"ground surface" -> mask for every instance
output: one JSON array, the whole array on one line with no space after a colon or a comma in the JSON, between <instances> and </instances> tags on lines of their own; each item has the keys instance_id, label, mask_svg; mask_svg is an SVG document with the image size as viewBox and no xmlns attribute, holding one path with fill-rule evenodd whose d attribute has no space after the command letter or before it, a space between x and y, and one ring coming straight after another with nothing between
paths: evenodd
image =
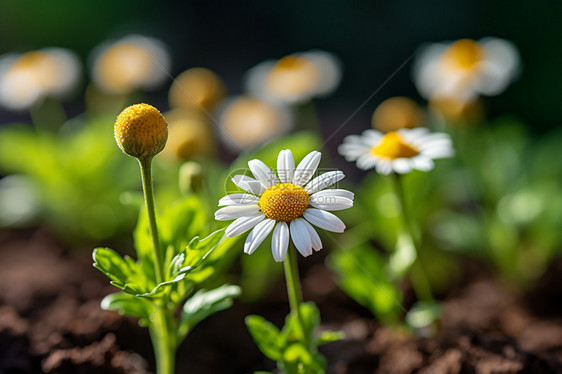
<instances>
[{"instance_id":1,"label":"ground surface","mask_svg":"<svg viewBox=\"0 0 562 374\"><path fill-rule=\"evenodd\" d=\"M523 295L517 295L482 270L467 270L466 283L443 301L444 314L439 334L432 339L412 338L380 326L361 308L344 295L333 283L331 273L319 264L305 270L303 276L305 299L312 299L320 305L325 328L345 330L346 340L326 345L322 351L329 361L328 373L417 373L421 374L462 373L562 373L562 262L556 262L535 288ZM39 231L0 233L0 373L147 373L153 368L152 352L147 331L137 326L135 321L100 309L99 302L104 295L114 291L105 278L91 266L91 255L86 252L64 253L50 235ZM245 304L238 301L234 307L201 323L186 340L178 354L177 373L250 373L255 370L274 370L274 364L260 355L246 331L243 321L246 314L260 314L279 324L287 312L283 284L281 280L274 288L268 301L260 304Z\"/></svg>"}]
</instances>

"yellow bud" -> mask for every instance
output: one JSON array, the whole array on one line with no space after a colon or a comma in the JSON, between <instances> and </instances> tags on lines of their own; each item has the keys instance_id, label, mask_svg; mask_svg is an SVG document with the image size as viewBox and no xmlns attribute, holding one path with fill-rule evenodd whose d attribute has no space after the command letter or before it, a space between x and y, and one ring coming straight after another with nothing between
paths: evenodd
<instances>
[{"instance_id":1,"label":"yellow bud","mask_svg":"<svg viewBox=\"0 0 562 374\"><path fill-rule=\"evenodd\" d=\"M114 136L120 148L128 155L138 158L144 158L151 157L162 151L166 143L168 135L168 127L163 115L154 107L147 104L137 104L128 107L121 112L117 118L114 127Z\"/></svg>"}]
</instances>

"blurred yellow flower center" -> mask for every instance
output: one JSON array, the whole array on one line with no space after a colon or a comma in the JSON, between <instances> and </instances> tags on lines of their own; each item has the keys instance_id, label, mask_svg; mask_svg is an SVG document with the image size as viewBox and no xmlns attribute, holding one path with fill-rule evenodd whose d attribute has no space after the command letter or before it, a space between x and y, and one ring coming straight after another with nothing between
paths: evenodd
<instances>
[{"instance_id":1,"label":"blurred yellow flower center","mask_svg":"<svg viewBox=\"0 0 562 374\"><path fill-rule=\"evenodd\" d=\"M33 68L42 63L46 60L48 60L50 56L46 53L37 51L32 51L22 55L13 65L13 69L28 69Z\"/></svg>"},{"instance_id":2,"label":"blurred yellow flower center","mask_svg":"<svg viewBox=\"0 0 562 374\"><path fill-rule=\"evenodd\" d=\"M473 68L476 64L482 60L484 52L481 46L476 41L468 39L462 39L449 46L443 56L443 60L447 66L458 69L469 70Z\"/></svg>"},{"instance_id":3,"label":"blurred yellow flower center","mask_svg":"<svg viewBox=\"0 0 562 374\"><path fill-rule=\"evenodd\" d=\"M280 110L264 102L248 97L241 97L233 102L225 111L223 117L223 123L229 137L231 137L239 144L244 147L251 147L256 145L281 132L284 126L283 121L282 114Z\"/></svg>"},{"instance_id":4,"label":"blurred yellow flower center","mask_svg":"<svg viewBox=\"0 0 562 374\"><path fill-rule=\"evenodd\" d=\"M198 110L202 107L207 109L211 108L226 95L226 89L220 77L211 70L204 68L192 68L185 71L176 78L174 83L171 87L169 93L169 98L170 106L174 108L185 108L189 109L194 108Z\"/></svg>"},{"instance_id":5,"label":"blurred yellow flower center","mask_svg":"<svg viewBox=\"0 0 562 374\"><path fill-rule=\"evenodd\" d=\"M418 105L412 100L405 97L393 97L382 102L375 110L372 117L372 126L377 129L383 132L395 131L402 128L413 128L421 125L423 121L422 113Z\"/></svg>"},{"instance_id":6,"label":"blurred yellow flower center","mask_svg":"<svg viewBox=\"0 0 562 374\"><path fill-rule=\"evenodd\" d=\"M103 80L103 84L113 91L118 92L125 92L131 89L136 84L142 82L150 76L153 64L151 56L143 47L127 43L122 43L114 46L107 50L101 59L99 60L97 68L100 73L99 77Z\"/></svg>"},{"instance_id":7,"label":"blurred yellow flower center","mask_svg":"<svg viewBox=\"0 0 562 374\"><path fill-rule=\"evenodd\" d=\"M294 70L301 68L307 64L309 62L305 59L300 57L294 56L288 56L281 58L276 64L274 68L275 69L286 69L291 70L296 69Z\"/></svg>"},{"instance_id":8,"label":"blurred yellow flower center","mask_svg":"<svg viewBox=\"0 0 562 374\"><path fill-rule=\"evenodd\" d=\"M308 93L314 90L320 83L321 77L320 72L315 64L306 58L291 55L282 58L277 62L268 75L266 85L269 92L281 97L289 97Z\"/></svg>"},{"instance_id":9,"label":"blurred yellow flower center","mask_svg":"<svg viewBox=\"0 0 562 374\"><path fill-rule=\"evenodd\" d=\"M137 104L128 107L118 116L114 126L114 132L115 138L120 148L129 155L137 158L154 156L164 149L168 135L167 123L161 113L153 106L146 104Z\"/></svg>"},{"instance_id":10,"label":"blurred yellow flower center","mask_svg":"<svg viewBox=\"0 0 562 374\"><path fill-rule=\"evenodd\" d=\"M383 138L376 144L371 149L372 154L379 157L393 160L400 158L410 158L419 154L419 150L404 141L401 135L397 132L389 132L383 136Z\"/></svg>"},{"instance_id":11,"label":"blurred yellow flower center","mask_svg":"<svg viewBox=\"0 0 562 374\"><path fill-rule=\"evenodd\" d=\"M309 194L305 191L303 187L297 186L291 183L281 183L270 187L263 193L258 204L267 218L275 220L288 222L300 217L309 206Z\"/></svg>"}]
</instances>

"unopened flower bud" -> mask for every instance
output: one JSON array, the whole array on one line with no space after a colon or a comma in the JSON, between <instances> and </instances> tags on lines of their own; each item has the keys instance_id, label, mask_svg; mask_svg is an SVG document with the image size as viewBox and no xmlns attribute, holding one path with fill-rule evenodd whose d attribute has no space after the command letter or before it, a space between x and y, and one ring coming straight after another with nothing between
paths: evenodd
<instances>
[{"instance_id":1,"label":"unopened flower bud","mask_svg":"<svg viewBox=\"0 0 562 374\"><path fill-rule=\"evenodd\" d=\"M203 170L202 166L198 162L192 161L186 161L181 167L179 171L179 187L182 194L187 195L191 192L195 192L196 193L201 191L203 182Z\"/></svg>"},{"instance_id":2,"label":"unopened flower bud","mask_svg":"<svg viewBox=\"0 0 562 374\"><path fill-rule=\"evenodd\" d=\"M145 158L152 157L162 151L166 143L168 135L168 126L162 114L153 106L146 104L137 104L128 107L121 112L116 121L114 127L114 132L115 138L120 148L127 154L136 158Z\"/></svg>"}]
</instances>

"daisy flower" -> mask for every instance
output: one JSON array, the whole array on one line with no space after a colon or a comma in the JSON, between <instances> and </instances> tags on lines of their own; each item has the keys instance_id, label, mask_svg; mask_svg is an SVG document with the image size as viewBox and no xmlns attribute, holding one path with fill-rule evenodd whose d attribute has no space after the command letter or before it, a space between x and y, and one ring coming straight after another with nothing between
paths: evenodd
<instances>
[{"instance_id":1,"label":"daisy flower","mask_svg":"<svg viewBox=\"0 0 562 374\"><path fill-rule=\"evenodd\" d=\"M316 50L286 56L277 61L273 60L264 61L248 71L245 81L247 91L252 95L261 99L276 103L290 105L302 103L307 101L314 97L326 96L335 90L341 80L341 65L337 57L330 53Z\"/></svg>"},{"instance_id":2,"label":"daisy flower","mask_svg":"<svg viewBox=\"0 0 562 374\"><path fill-rule=\"evenodd\" d=\"M385 132L394 131L403 128L414 128L422 125L425 121L423 111L416 102L406 97L392 97L381 102L373 113L371 120L372 127L380 131Z\"/></svg>"},{"instance_id":3,"label":"daisy flower","mask_svg":"<svg viewBox=\"0 0 562 374\"><path fill-rule=\"evenodd\" d=\"M47 97L63 98L74 92L80 80L81 67L78 57L72 52L66 49L50 47L21 54L10 54L0 57L0 105L11 110L24 110L40 102Z\"/></svg>"},{"instance_id":4,"label":"daisy flower","mask_svg":"<svg viewBox=\"0 0 562 374\"><path fill-rule=\"evenodd\" d=\"M277 164L277 175L261 161L256 159L249 161L249 168L255 178L237 174L231 179L235 184L246 192L228 195L219 200L219 206L225 206L215 211L215 220L234 220L226 230L226 237L234 237L252 229L245 242L244 252L251 255L272 231L272 252L275 261L280 262L284 260L291 239L297 249L304 257L322 249L322 242L313 225L325 230L335 232L343 232L346 226L340 219L328 211L337 211L352 207L354 195L351 191L340 189L325 189L344 178L342 171L330 171L311 179L315 173L321 158L320 152L314 151L310 153L296 166L291 150L284 150L279 153Z\"/></svg>"},{"instance_id":5,"label":"daisy flower","mask_svg":"<svg viewBox=\"0 0 562 374\"><path fill-rule=\"evenodd\" d=\"M200 110L202 108L208 110L212 110L218 102L226 96L226 88L221 78L215 73L207 68L197 67L186 70L175 79L169 91L169 104L171 108L179 108Z\"/></svg>"},{"instance_id":6,"label":"daisy flower","mask_svg":"<svg viewBox=\"0 0 562 374\"><path fill-rule=\"evenodd\" d=\"M92 54L93 58L92 81L104 92L112 94L125 94L137 89L154 89L164 82L171 65L171 60L166 48L162 42L154 38L137 35L130 35L121 39L104 43L96 48Z\"/></svg>"},{"instance_id":7,"label":"daisy flower","mask_svg":"<svg viewBox=\"0 0 562 374\"><path fill-rule=\"evenodd\" d=\"M393 172L400 174L410 173L414 168L425 172L430 170L434 167L433 159L452 157L454 153L449 135L445 133L431 133L425 128L416 128L414 129L402 129L384 134L375 130L365 130L362 135L351 135L344 138L344 142L338 147L338 152L348 161L356 161L358 168L365 170L375 168L378 173L387 175Z\"/></svg>"},{"instance_id":8,"label":"daisy flower","mask_svg":"<svg viewBox=\"0 0 562 374\"><path fill-rule=\"evenodd\" d=\"M251 97L243 95L229 98L220 105L218 110L220 123L219 134L222 140L229 149L236 151L250 149L262 144L271 139L288 132L293 127L293 118L291 113L288 108Z\"/></svg>"},{"instance_id":9,"label":"daisy flower","mask_svg":"<svg viewBox=\"0 0 562 374\"><path fill-rule=\"evenodd\" d=\"M496 95L502 92L516 76L520 67L518 50L510 41L494 38L485 38L478 41L467 39L458 40L452 43L440 43L428 45L422 48L414 65L414 80L420 94L427 99L448 98L470 101L481 95Z\"/></svg>"}]
</instances>

